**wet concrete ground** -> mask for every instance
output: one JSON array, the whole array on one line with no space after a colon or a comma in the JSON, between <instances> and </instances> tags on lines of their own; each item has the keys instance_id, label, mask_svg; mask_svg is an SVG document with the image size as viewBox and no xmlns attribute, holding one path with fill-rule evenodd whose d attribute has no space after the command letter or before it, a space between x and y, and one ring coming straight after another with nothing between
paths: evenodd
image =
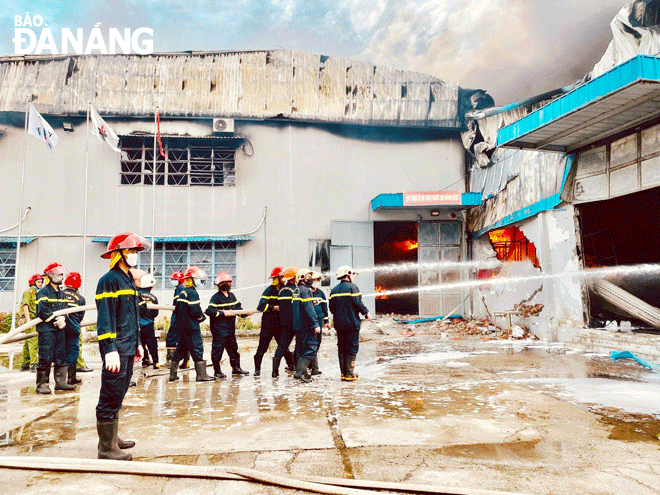
<instances>
[{"instance_id":1,"label":"wet concrete ground","mask_svg":"<svg viewBox=\"0 0 660 495\"><path fill-rule=\"evenodd\" d=\"M202 465L240 466L285 476L319 476L402 482L542 494L660 494L660 376L631 361L612 362L607 356L587 354L559 345L530 341L483 341L478 337L428 336L401 337L364 333L357 365L360 381L353 383L340 382L335 338L325 336L319 357L323 375L304 385L283 372L278 379L271 379L270 352L266 357L261 378L251 376L197 384L193 372L183 372L179 382L169 383L166 375L146 377L136 368L137 387L129 389L120 420L120 436L138 441L131 451L136 461ZM58 392L49 396L34 395L34 374L3 369L0 373L0 456L51 457L96 458L97 439L94 413L100 382L100 362L93 344L84 344L85 356L95 372L78 375L85 380L76 392ZM237 481L214 481L89 474L70 474L1 469L2 493L288 493L294 491ZM242 366L252 372L256 339L241 339Z\"/></svg>"}]
</instances>

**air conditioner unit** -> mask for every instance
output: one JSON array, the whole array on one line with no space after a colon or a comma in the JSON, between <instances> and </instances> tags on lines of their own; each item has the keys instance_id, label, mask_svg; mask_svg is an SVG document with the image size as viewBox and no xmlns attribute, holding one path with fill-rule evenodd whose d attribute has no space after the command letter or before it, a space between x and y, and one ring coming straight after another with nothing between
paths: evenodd
<instances>
[{"instance_id":1,"label":"air conditioner unit","mask_svg":"<svg viewBox=\"0 0 660 495\"><path fill-rule=\"evenodd\" d=\"M213 132L232 133L234 132L234 119L218 118L213 118Z\"/></svg>"}]
</instances>

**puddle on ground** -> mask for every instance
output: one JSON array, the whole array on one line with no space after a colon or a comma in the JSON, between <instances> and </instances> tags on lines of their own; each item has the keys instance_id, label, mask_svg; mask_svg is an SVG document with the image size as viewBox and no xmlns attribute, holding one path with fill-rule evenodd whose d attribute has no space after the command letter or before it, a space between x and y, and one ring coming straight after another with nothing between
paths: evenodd
<instances>
[{"instance_id":1,"label":"puddle on ground","mask_svg":"<svg viewBox=\"0 0 660 495\"><path fill-rule=\"evenodd\" d=\"M609 439L630 442L648 442L660 444L660 419L649 415L632 415L623 413L620 411L601 411L593 411L601 415L599 422L604 425L611 428Z\"/></svg>"}]
</instances>

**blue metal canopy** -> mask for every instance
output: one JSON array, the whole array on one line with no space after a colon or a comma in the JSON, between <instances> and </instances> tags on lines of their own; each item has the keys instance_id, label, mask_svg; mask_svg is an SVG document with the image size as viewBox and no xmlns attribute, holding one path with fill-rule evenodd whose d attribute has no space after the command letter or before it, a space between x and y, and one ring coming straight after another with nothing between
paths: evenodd
<instances>
[{"instance_id":1,"label":"blue metal canopy","mask_svg":"<svg viewBox=\"0 0 660 495\"><path fill-rule=\"evenodd\" d=\"M196 242L200 243L205 242L235 242L240 245L244 242L250 241L254 239L254 236L238 235L231 235L227 236L184 236L166 237L158 236L154 237L154 242ZM103 243L107 244L111 237L94 237L91 242ZM147 240L151 241L151 237L146 237Z\"/></svg>"},{"instance_id":2,"label":"blue metal canopy","mask_svg":"<svg viewBox=\"0 0 660 495\"><path fill-rule=\"evenodd\" d=\"M498 135L498 146L517 148L556 151L568 153L624 131L656 117L660 116L660 58L641 55L633 58L603 74L591 81L580 86L516 122L499 130Z\"/></svg>"},{"instance_id":3,"label":"blue metal canopy","mask_svg":"<svg viewBox=\"0 0 660 495\"><path fill-rule=\"evenodd\" d=\"M0 245L8 245L16 247L18 237L0 237ZM21 237L21 246L28 244L37 239L37 237Z\"/></svg>"}]
</instances>

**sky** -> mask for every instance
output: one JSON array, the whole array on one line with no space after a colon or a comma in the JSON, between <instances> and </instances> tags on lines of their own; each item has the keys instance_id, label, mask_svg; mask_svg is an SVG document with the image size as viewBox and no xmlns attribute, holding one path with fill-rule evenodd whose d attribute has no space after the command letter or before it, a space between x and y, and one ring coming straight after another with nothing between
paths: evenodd
<instances>
[{"instance_id":1,"label":"sky","mask_svg":"<svg viewBox=\"0 0 660 495\"><path fill-rule=\"evenodd\" d=\"M85 41L97 24L107 41L109 28L153 29L153 51L296 49L323 55L336 56L425 73L466 88L486 90L500 106L573 83L588 73L603 55L612 37L609 23L627 0L325 0L236 0L231 2L203 0L107 0L31 2L15 0L0 0L0 55L15 55L14 35L17 15L23 21L29 12L30 20L40 15L45 25L31 28L38 37L46 24L51 30L57 45L61 44L61 30L83 28Z\"/></svg>"}]
</instances>

